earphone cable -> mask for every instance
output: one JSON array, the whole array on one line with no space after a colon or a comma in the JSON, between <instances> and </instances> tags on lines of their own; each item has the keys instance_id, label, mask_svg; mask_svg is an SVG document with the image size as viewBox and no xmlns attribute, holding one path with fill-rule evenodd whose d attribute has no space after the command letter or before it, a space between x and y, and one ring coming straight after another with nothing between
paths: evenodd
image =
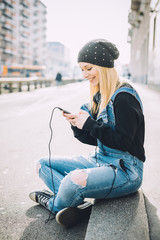
<instances>
[{"instance_id":1,"label":"earphone cable","mask_svg":"<svg viewBox=\"0 0 160 240\"><path fill-rule=\"evenodd\" d=\"M55 107L52 109L51 118L50 116L49 126L51 134L50 137L48 146L49 154L49 159L48 157L49 163L49 167L51 172L51 176L53 189L53 195L54 193L53 200L52 209L50 211L48 219L45 220L45 223L48 223L49 221L54 219L55 218L55 214L54 217L51 218L51 213L52 215L54 205L55 197L55 188L53 174L51 164L51 144L53 135L52 122L54 112L56 108L57 108L59 107Z\"/></svg>"},{"instance_id":2,"label":"earphone cable","mask_svg":"<svg viewBox=\"0 0 160 240\"><path fill-rule=\"evenodd\" d=\"M51 144L53 136L52 122L53 116L55 109L59 109L59 107L55 107L52 109L51 118L50 116L49 126L51 134L50 137L48 146L49 154L49 159L48 157L50 172L51 170L51 175L53 190L54 195L53 198L53 202L52 207L50 211L48 219L45 220L45 223L47 223L51 220L55 219L55 214L54 216L53 212L55 197L55 188L53 174L51 164ZM115 182L116 176L116 172L117 168L114 165L110 164L110 167L112 167L114 173L114 177L113 180L112 185L109 191L105 197L105 198L108 197L108 196L111 192L113 188ZM95 155L97 166L101 167L100 166L98 163L97 150L97 145L95 151ZM53 216L51 219L51 214L53 214Z\"/></svg>"}]
</instances>

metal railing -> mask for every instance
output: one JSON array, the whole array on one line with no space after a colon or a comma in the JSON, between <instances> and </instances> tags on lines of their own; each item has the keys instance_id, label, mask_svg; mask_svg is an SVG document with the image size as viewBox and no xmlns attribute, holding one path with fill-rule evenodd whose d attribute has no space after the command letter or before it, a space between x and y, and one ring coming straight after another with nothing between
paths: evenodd
<instances>
[{"instance_id":1,"label":"metal railing","mask_svg":"<svg viewBox=\"0 0 160 240\"><path fill-rule=\"evenodd\" d=\"M22 88L25 84L27 87L27 91L30 91L31 89L31 85L33 85L35 90L36 89L37 89L38 84L40 88L42 88L44 84L45 87L51 86L55 81L54 79L50 79L37 77L21 78L15 78L9 77L11 78L0 78L0 94L2 94L2 90L3 88L8 89L9 93L12 93L15 88L17 88L20 93L22 90Z\"/></svg>"},{"instance_id":2,"label":"metal railing","mask_svg":"<svg viewBox=\"0 0 160 240\"><path fill-rule=\"evenodd\" d=\"M16 91L22 92L24 88L24 86L28 88L27 89L25 88L27 91L31 91L31 86L33 87L32 89L37 89L39 86L39 88L53 86L51 85L56 85L56 83L55 79L51 78L39 77L10 77L6 78L0 78L0 94L1 94L6 90L10 93L12 93L16 88ZM64 81L62 81L62 84L72 83L78 81L75 79L64 79Z\"/></svg>"}]
</instances>

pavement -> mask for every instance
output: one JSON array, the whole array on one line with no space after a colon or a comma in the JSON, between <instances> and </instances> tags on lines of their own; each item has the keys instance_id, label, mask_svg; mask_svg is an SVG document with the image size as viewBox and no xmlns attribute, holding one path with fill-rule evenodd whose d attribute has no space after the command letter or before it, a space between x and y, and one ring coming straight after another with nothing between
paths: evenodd
<instances>
[{"instance_id":1,"label":"pavement","mask_svg":"<svg viewBox=\"0 0 160 240\"><path fill-rule=\"evenodd\" d=\"M103 201L95 205L92 209L91 216L72 228L68 229L63 228L53 220L46 224L45 221L48 218L49 212L29 199L28 195L32 190L45 188L44 184L37 176L35 172L35 162L39 159L48 155L48 144L50 136L49 121L52 109L56 106L61 107L71 112L76 112L82 104L89 101L89 85L87 81L61 86L39 89L34 91L8 94L4 94L0 96L0 144L1 148L0 155L1 162L0 169L0 190L1 194L0 209L0 239L22 240L25 239L53 239L66 240L71 239L80 240L84 239L88 240L93 239L133 239L155 240L160 239L160 190L159 186L160 180L159 144L160 128L160 92L149 89L146 85L133 84L138 91L142 99L146 123L146 133L145 146L147 159L145 164L143 185L140 191L132 197L110 201ZM94 149L92 146L85 145L79 142L74 138L69 125L62 116L60 110L55 110L52 122L53 131L52 154L67 155L71 156L76 154L82 154L86 155Z\"/></svg>"},{"instance_id":2,"label":"pavement","mask_svg":"<svg viewBox=\"0 0 160 240\"><path fill-rule=\"evenodd\" d=\"M141 189L138 192L130 196L115 199L105 200L99 202L93 206L86 233L85 240L104 240L109 239L118 240L120 239L127 240L131 239L142 240L142 239L149 240L149 230L147 216L145 207L143 193Z\"/></svg>"}]
</instances>

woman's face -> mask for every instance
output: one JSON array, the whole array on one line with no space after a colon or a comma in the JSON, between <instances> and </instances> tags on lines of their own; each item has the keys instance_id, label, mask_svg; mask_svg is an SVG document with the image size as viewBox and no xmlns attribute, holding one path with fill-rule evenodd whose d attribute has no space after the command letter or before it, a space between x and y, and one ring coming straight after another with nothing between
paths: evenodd
<instances>
[{"instance_id":1,"label":"woman's face","mask_svg":"<svg viewBox=\"0 0 160 240\"><path fill-rule=\"evenodd\" d=\"M98 71L96 65L95 65L88 63L83 62L79 62L79 65L82 71L83 77L89 80L90 84L94 87L98 85L99 83L99 76Z\"/></svg>"}]
</instances>

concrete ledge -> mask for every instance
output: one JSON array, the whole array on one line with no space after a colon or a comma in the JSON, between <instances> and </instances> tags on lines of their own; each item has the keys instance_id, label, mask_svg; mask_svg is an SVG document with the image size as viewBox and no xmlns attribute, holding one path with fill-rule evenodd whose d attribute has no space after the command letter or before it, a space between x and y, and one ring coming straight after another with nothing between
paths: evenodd
<instances>
[{"instance_id":1,"label":"concrete ledge","mask_svg":"<svg viewBox=\"0 0 160 240\"><path fill-rule=\"evenodd\" d=\"M139 190L138 192L130 196L125 197L116 199L103 200L99 201L93 206L89 221L87 230L85 240L101 240L105 239L114 240L127 240L131 239L142 240L142 239L149 240L149 234L148 221L144 203L144 198L142 190Z\"/></svg>"}]
</instances>

